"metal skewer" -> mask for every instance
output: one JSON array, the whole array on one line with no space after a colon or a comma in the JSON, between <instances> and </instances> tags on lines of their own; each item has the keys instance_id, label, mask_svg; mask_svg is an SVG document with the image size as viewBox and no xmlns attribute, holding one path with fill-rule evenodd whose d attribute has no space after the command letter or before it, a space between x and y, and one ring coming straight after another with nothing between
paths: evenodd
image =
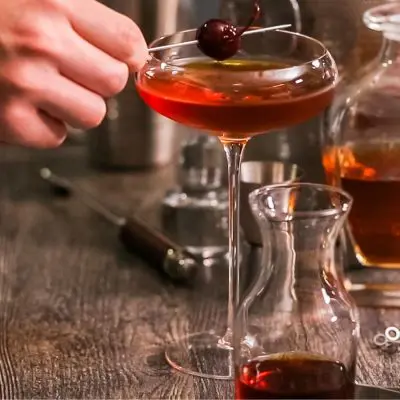
<instances>
[{"instance_id":1,"label":"metal skewer","mask_svg":"<svg viewBox=\"0 0 400 400\"><path fill-rule=\"evenodd\" d=\"M198 42L197 40L193 40L191 41L183 42L167 45L150 48L147 50L151 53L153 52L162 51L174 48L179 47L187 46L197 44ZM251 29L243 33L243 36L247 36L247 35L265 32L274 30L287 28L291 27L291 24L280 24L282 25L278 25L269 27L255 29Z\"/></svg>"}]
</instances>

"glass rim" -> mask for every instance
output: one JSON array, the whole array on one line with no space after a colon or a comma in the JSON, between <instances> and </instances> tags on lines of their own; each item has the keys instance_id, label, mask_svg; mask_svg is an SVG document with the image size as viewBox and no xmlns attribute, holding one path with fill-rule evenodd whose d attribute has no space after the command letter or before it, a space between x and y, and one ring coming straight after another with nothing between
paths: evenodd
<instances>
[{"instance_id":1,"label":"glass rim","mask_svg":"<svg viewBox=\"0 0 400 400\"><path fill-rule=\"evenodd\" d=\"M366 26L370 29L376 31L390 31L392 27L397 27L396 32L400 24L400 1L394 1L394 2L377 5L366 10L363 14L363 21ZM393 20L393 15L398 15L399 17ZM397 10L396 14L394 12Z\"/></svg>"},{"instance_id":2,"label":"glass rim","mask_svg":"<svg viewBox=\"0 0 400 400\"><path fill-rule=\"evenodd\" d=\"M301 33L295 32L290 31L282 29L278 29L274 30L261 32L255 35L267 35L271 33L281 33L302 39L313 43L319 46L322 54L308 61L302 62L298 64L291 66L283 68L279 68L279 71L283 71L288 70L295 68L303 67L321 60L326 57L329 56L333 59L329 51L323 43L319 40ZM157 47L164 40L172 37L178 34L185 34L195 32L198 30L196 29L188 29L186 30L178 31L174 33L162 36L154 40L149 44L148 48ZM160 63L164 63L167 65L179 70L179 69L184 70L185 68L181 66L177 65L170 61L163 61L156 57L153 51L150 55L150 60L154 60ZM272 69L267 71L273 72L277 70ZM236 72L239 74L244 72ZM193 46L197 46L194 43Z\"/></svg>"},{"instance_id":3,"label":"glass rim","mask_svg":"<svg viewBox=\"0 0 400 400\"><path fill-rule=\"evenodd\" d=\"M318 210L306 211L294 211L291 216L303 219L309 219L319 217L332 217L344 214L346 212L350 209L353 203L353 197L347 192L341 188L329 185L309 182L302 182L294 181L296 182L281 183L265 185L253 191L248 195L252 210L254 203L259 204L257 200L258 195L264 196L275 190L280 189L313 188L312 189L324 191L339 195L346 201L341 202L340 206L333 208L327 208ZM283 222L292 220L287 220L276 218L275 221Z\"/></svg>"}]
</instances>

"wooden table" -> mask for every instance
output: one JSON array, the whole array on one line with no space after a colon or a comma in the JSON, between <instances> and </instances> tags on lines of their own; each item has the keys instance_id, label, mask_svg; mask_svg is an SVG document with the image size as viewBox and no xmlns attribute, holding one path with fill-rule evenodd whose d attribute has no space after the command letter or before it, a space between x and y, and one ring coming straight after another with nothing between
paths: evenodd
<instances>
[{"instance_id":1,"label":"wooden table","mask_svg":"<svg viewBox=\"0 0 400 400\"><path fill-rule=\"evenodd\" d=\"M191 316L198 330L209 327L210 322L223 321L225 310L221 303L211 301L200 291L176 287L162 279L159 274L140 261L125 253L117 241L115 229L81 204L77 198L55 199L38 175L39 168L46 165L78 182L81 186L101 194L102 199L116 210L125 213L137 212L151 223L157 224L157 206L166 191L174 182L173 167L150 172L124 173L101 173L86 166L84 150L78 146L66 146L62 149L50 151L33 151L8 147L0 148L0 317L0 398L167 398L226 399L232 394L229 383L197 379L173 371L164 361L163 350L166 343L182 334L187 327L187 317ZM371 347L372 336L391 325L400 326L400 311L395 309L361 309L362 337L359 350L358 377L359 382L400 388L400 352L390 355ZM214 270L216 284L222 298L226 295L226 270Z\"/></svg>"}]
</instances>

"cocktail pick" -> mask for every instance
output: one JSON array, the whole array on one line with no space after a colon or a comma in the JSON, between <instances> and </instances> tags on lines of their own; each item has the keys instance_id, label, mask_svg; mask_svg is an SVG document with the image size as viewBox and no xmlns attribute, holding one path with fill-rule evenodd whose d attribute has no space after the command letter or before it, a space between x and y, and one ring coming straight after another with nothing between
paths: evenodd
<instances>
[{"instance_id":1,"label":"cocktail pick","mask_svg":"<svg viewBox=\"0 0 400 400\"><path fill-rule=\"evenodd\" d=\"M148 50L150 53L155 52L162 51L174 48L179 47L187 46L197 44L198 42L197 40L193 40L191 41L183 42L167 45L150 48ZM243 36L270 31L276 30L279 29L283 29L291 27L291 24L283 24L279 25L262 28L252 29L246 31L241 35Z\"/></svg>"}]
</instances>

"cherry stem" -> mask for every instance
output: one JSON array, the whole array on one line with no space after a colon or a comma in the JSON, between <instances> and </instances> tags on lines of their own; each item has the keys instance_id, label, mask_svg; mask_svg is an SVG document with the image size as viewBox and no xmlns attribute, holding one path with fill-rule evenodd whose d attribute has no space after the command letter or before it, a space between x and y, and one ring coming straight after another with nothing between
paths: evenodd
<instances>
[{"instance_id":1,"label":"cherry stem","mask_svg":"<svg viewBox=\"0 0 400 400\"><path fill-rule=\"evenodd\" d=\"M253 11L252 15L249 20L245 27L244 27L237 31L237 36L239 37L243 35L243 33L247 31L260 16L261 14L261 10L260 1L262 0L254 0L253 7Z\"/></svg>"}]
</instances>

